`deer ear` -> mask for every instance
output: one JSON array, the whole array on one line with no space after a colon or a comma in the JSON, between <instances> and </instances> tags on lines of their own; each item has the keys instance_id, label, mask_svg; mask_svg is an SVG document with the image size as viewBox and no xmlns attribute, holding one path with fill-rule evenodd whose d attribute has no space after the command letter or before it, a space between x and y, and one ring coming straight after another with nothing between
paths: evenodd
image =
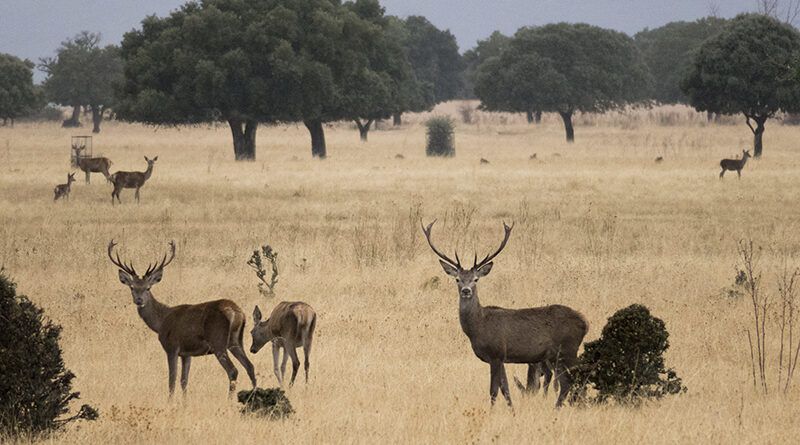
<instances>
[{"instance_id":1,"label":"deer ear","mask_svg":"<svg viewBox=\"0 0 800 445\"><path fill-rule=\"evenodd\" d=\"M262 318L262 314L258 306L255 306L255 308L253 314L254 321L257 325L261 320Z\"/></svg>"},{"instance_id":2,"label":"deer ear","mask_svg":"<svg viewBox=\"0 0 800 445\"><path fill-rule=\"evenodd\" d=\"M133 280L130 274L120 269L118 271L119 275L119 279L121 283L125 285L130 286L133 284Z\"/></svg>"},{"instance_id":3,"label":"deer ear","mask_svg":"<svg viewBox=\"0 0 800 445\"><path fill-rule=\"evenodd\" d=\"M163 274L163 269L157 269L150 274L145 277L147 281L151 286L158 283L162 280Z\"/></svg>"},{"instance_id":4,"label":"deer ear","mask_svg":"<svg viewBox=\"0 0 800 445\"><path fill-rule=\"evenodd\" d=\"M444 269L445 273L451 276L456 277L458 276L458 270L453 266L446 262L442 260L439 260L441 265Z\"/></svg>"},{"instance_id":5,"label":"deer ear","mask_svg":"<svg viewBox=\"0 0 800 445\"><path fill-rule=\"evenodd\" d=\"M481 278L487 276L490 272L491 271L493 266L493 262L489 262L481 267L476 271L477 276Z\"/></svg>"},{"instance_id":6,"label":"deer ear","mask_svg":"<svg viewBox=\"0 0 800 445\"><path fill-rule=\"evenodd\" d=\"M154 161L154 162L158 160L158 156L155 157L151 160Z\"/></svg>"}]
</instances>

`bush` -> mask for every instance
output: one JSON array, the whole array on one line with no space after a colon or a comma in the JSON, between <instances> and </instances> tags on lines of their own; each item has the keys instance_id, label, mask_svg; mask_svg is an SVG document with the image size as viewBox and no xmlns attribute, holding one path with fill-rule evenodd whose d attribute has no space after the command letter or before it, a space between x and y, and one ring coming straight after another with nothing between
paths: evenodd
<instances>
[{"instance_id":1,"label":"bush","mask_svg":"<svg viewBox=\"0 0 800 445\"><path fill-rule=\"evenodd\" d=\"M430 118L426 123L427 131L427 141L426 154L429 156L437 156L450 157L455 156L454 123L452 119L444 116Z\"/></svg>"},{"instance_id":2,"label":"bush","mask_svg":"<svg viewBox=\"0 0 800 445\"><path fill-rule=\"evenodd\" d=\"M652 316L647 308L641 305L632 305L624 309L617 311L608 321L602 332L601 339L586 344L574 373L575 383L572 388L573 398L579 401L601 403L611 400L621 403L637 403L645 399L658 399L670 394L676 394L687 391L673 369L665 369L663 354L669 347L668 334L663 321ZM594 389L594 397L589 396L589 389Z\"/></svg>"},{"instance_id":3,"label":"bush","mask_svg":"<svg viewBox=\"0 0 800 445\"><path fill-rule=\"evenodd\" d=\"M243 404L242 413L247 414L252 414L265 417L272 419L283 418L291 415L294 411L290 403L283 390L278 388L266 389L257 388L251 391L240 391L237 395L238 402Z\"/></svg>"},{"instance_id":4,"label":"bush","mask_svg":"<svg viewBox=\"0 0 800 445\"><path fill-rule=\"evenodd\" d=\"M26 121L39 122L61 122L63 118L63 112L61 108L51 105L47 105L42 108L24 117L22 120Z\"/></svg>"},{"instance_id":5,"label":"bush","mask_svg":"<svg viewBox=\"0 0 800 445\"><path fill-rule=\"evenodd\" d=\"M0 436L13 436L21 434L36 434L56 430L71 421L79 419L95 420L99 413L89 405L83 405L75 416L65 418L59 418L68 412L70 402L79 398L79 393L70 390L74 374L65 368L59 344L61 327L44 318L43 311L24 296L17 296L15 286L0 269L0 348Z\"/></svg>"}]
</instances>

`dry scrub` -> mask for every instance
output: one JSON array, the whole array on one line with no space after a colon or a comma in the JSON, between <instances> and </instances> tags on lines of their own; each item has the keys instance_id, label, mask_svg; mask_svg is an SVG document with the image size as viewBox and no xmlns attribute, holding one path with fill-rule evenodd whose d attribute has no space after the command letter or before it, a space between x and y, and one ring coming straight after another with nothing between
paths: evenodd
<instances>
[{"instance_id":1,"label":"dry scrub","mask_svg":"<svg viewBox=\"0 0 800 445\"><path fill-rule=\"evenodd\" d=\"M111 187L103 181L73 184L70 202L52 203L52 189L69 169L69 131L55 125L22 124L0 130L0 260L28 296L62 326L66 365L78 375L74 387L101 410L100 420L67 430L58 443L362 443L567 442L584 443L791 442L800 434L800 387L785 394L754 390L746 330L752 326L752 302L720 292L734 280L738 239L751 238L764 248L760 264L766 276L775 277L784 256L797 257L800 179L799 129L772 124L765 135L765 159L748 163L743 179L717 180L719 159L740 153L752 140L744 123L707 125L703 114L673 108L637 112L630 126L622 115L579 118L575 145L565 145L560 121L547 115L541 126L526 125L525 117L474 111L471 125L456 124L458 155L452 159L425 159L424 115L408 116L402 130L382 124L365 145L346 123L328 129L329 160L312 160L307 132L301 125L260 128L257 162L235 164L227 127L164 129L109 123L94 140L95 152L113 159L112 171L140 169L143 156L160 158L137 206L129 193L122 206L110 207ZM482 304L518 307L562 303L582 311L592 324L587 340L596 339L607 317L621 307L641 302L666 323L671 345L666 361L681 374L690 393L637 409L610 407L553 409L553 399L519 397L515 417L504 406L489 407L488 366L475 358L459 326L455 285L443 277L434 255L422 249L418 218L439 220L439 244L485 255L502 235L501 220L519 224L490 276L480 284ZM154 293L165 304L194 303L214 298L232 298L249 314L255 304L271 307L259 293L246 259L266 240L282 256L278 299L308 301L319 315L310 385L299 384L286 392L297 412L288 421L268 422L241 416L236 401L227 399L226 375L213 358L195 359L187 400L167 401L167 365L157 339L137 316L129 291L121 285L103 250L113 236L138 267L156 259L168 239L177 240L178 255ZM270 356L263 352L253 358L262 387L275 386ZM776 324L763 344L772 358L779 357L779 329ZM778 360L770 360L764 373L778 379ZM457 116L458 102L435 111ZM524 375L523 366L509 366L510 377ZM773 301L781 301L770 277Z\"/></svg>"}]
</instances>

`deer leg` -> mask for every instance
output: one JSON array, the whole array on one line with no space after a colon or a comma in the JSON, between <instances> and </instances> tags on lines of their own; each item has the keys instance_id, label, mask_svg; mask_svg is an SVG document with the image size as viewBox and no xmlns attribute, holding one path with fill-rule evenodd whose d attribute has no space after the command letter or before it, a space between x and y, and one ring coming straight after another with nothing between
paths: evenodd
<instances>
[{"instance_id":1,"label":"deer leg","mask_svg":"<svg viewBox=\"0 0 800 445\"><path fill-rule=\"evenodd\" d=\"M85 173L85 182L88 184L90 184L90 174L89 170L86 170Z\"/></svg>"},{"instance_id":2,"label":"deer leg","mask_svg":"<svg viewBox=\"0 0 800 445\"><path fill-rule=\"evenodd\" d=\"M279 382L279 386L282 386L282 376L283 374L279 366L280 352L280 346L273 342L272 345L273 358L274 368L274 373ZM284 355L284 366L285 364L285 353Z\"/></svg>"},{"instance_id":3,"label":"deer leg","mask_svg":"<svg viewBox=\"0 0 800 445\"><path fill-rule=\"evenodd\" d=\"M290 343L290 344L284 346L285 354L287 351L292 360L292 374L290 382L290 386L293 386L300 364L299 358L298 358L295 345Z\"/></svg>"},{"instance_id":4,"label":"deer leg","mask_svg":"<svg viewBox=\"0 0 800 445\"><path fill-rule=\"evenodd\" d=\"M553 373L551 368L549 362L545 361L540 364L544 379L543 383L544 395L547 395L549 387L553 377Z\"/></svg>"},{"instance_id":5,"label":"deer leg","mask_svg":"<svg viewBox=\"0 0 800 445\"><path fill-rule=\"evenodd\" d=\"M141 190L137 187L135 191L135 198L138 205L139 202L139 190Z\"/></svg>"},{"instance_id":6,"label":"deer leg","mask_svg":"<svg viewBox=\"0 0 800 445\"><path fill-rule=\"evenodd\" d=\"M532 394L536 394L540 390L541 384L542 367L541 363L537 363L528 365L527 382L527 390Z\"/></svg>"},{"instance_id":7,"label":"deer leg","mask_svg":"<svg viewBox=\"0 0 800 445\"><path fill-rule=\"evenodd\" d=\"M741 179L741 170L737 170L738 179Z\"/></svg>"},{"instance_id":8,"label":"deer leg","mask_svg":"<svg viewBox=\"0 0 800 445\"><path fill-rule=\"evenodd\" d=\"M178 357L177 353L173 352L167 352L168 368L168 381L169 393L170 399L174 392L176 379L177 375L177 361Z\"/></svg>"},{"instance_id":9,"label":"deer leg","mask_svg":"<svg viewBox=\"0 0 800 445\"><path fill-rule=\"evenodd\" d=\"M513 408L512 402L510 396L509 386L505 369L504 364L501 362L499 366L500 388L501 391L508 404L508 406Z\"/></svg>"},{"instance_id":10,"label":"deer leg","mask_svg":"<svg viewBox=\"0 0 800 445\"><path fill-rule=\"evenodd\" d=\"M186 393L191 363L191 356L182 356L181 359L181 378L180 382L181 384L181 388L184 394Z\"/></svg>"},{"instance_id":11,"label":"deer leg","mask_svg":"<svg viewBox=\"0 0 800 445\"><path fill-rule=\"evenodd\" d=\"M559 385L559 393L556 405L557 408L563 406L563 403L570 390L572 382L572 378L567 367L556 367L556 380Z\"/></svg>"},{"instance_id":12,"label":"deer leg","mask_svg":"<svg viewBox=\"0 0 800 445\"><path fill-rule=\"evenodd\" d=\"M254 390L257 387L255 374L254 367L252 363L248 358L245 352L241 346L236 345L231 347L229 349L236 359L242 364L246 371L250 379Z\"/></svg>"},{"instance_id":13,"label":"deer leg","mask_svg":"<svg viewBox=\"0 0 800 445\"><path fill-rule=\"evenodd\" d=\"M236 388L236 382L238 375L238 371L233 364L230 359L227 353L223 348L220 352L216 353L215 355L221 365L225 370L228 376L229 380L229 397L232 395Z\"/></svg>"},{"instance_id":14,"label":"deer leg","mask_svg":"<svg viewBox=\"0 0 800 445\"><path fill-rule=\"evenodd\" d=\"M726 170L723 168L719 176L720 179L723 179L724 175Z\"/></svg>"},{"instance_id":15,"label":"deer leg","mask_svg":"<svg viewBox=\"0 0 800 445\"><path fill-rule=\"evenodd\" d=\"M304 366L305 378L305 382L308 383L309 368L310 366L309 358L311 349L311 341L307 341L303 343L304 355Z\"/></svg>"},{"instance_id":16,"label":"deer leg","mask_svg":"<svg viewBox=\"0 0 800 445\"><path fill-rule=\"evenodd\" d=\"M490 365L490 390L491 404L494 405L497 395L500 384L500 376L497 364L492 362Z\"/></svg>"}]
</instances>

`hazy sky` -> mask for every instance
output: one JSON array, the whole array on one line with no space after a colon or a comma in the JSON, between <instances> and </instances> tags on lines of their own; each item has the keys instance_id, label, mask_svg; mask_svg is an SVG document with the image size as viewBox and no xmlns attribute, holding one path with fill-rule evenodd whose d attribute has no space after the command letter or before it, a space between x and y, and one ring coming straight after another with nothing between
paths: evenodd
<instances>
[{"instance_id":1,"label":"hazy sky","mask_svg":"<svg viewBox=\"0 0 800 445\"><path fill-rule=\"evenodd\" d=\"M562 21L583 22L620 30L632 34L646 27L656 27L674 20L691 20L709 14L708 0L383 0L387 13L400 16L423 15L440 28L450 29L457 38L462 51L473 46L478 39L484 38L497 29L509 35L522 26ZM102 33L104 43L118 43L123 33L137 26L143 17L150 14L164 15L183 4L185 0L0 0L0 51L36 61L42 57L51 56L62 40L84 30ZM720 15L727 17L754 9L755 0L716 0Z\"/></svg>"}]
</instances>

